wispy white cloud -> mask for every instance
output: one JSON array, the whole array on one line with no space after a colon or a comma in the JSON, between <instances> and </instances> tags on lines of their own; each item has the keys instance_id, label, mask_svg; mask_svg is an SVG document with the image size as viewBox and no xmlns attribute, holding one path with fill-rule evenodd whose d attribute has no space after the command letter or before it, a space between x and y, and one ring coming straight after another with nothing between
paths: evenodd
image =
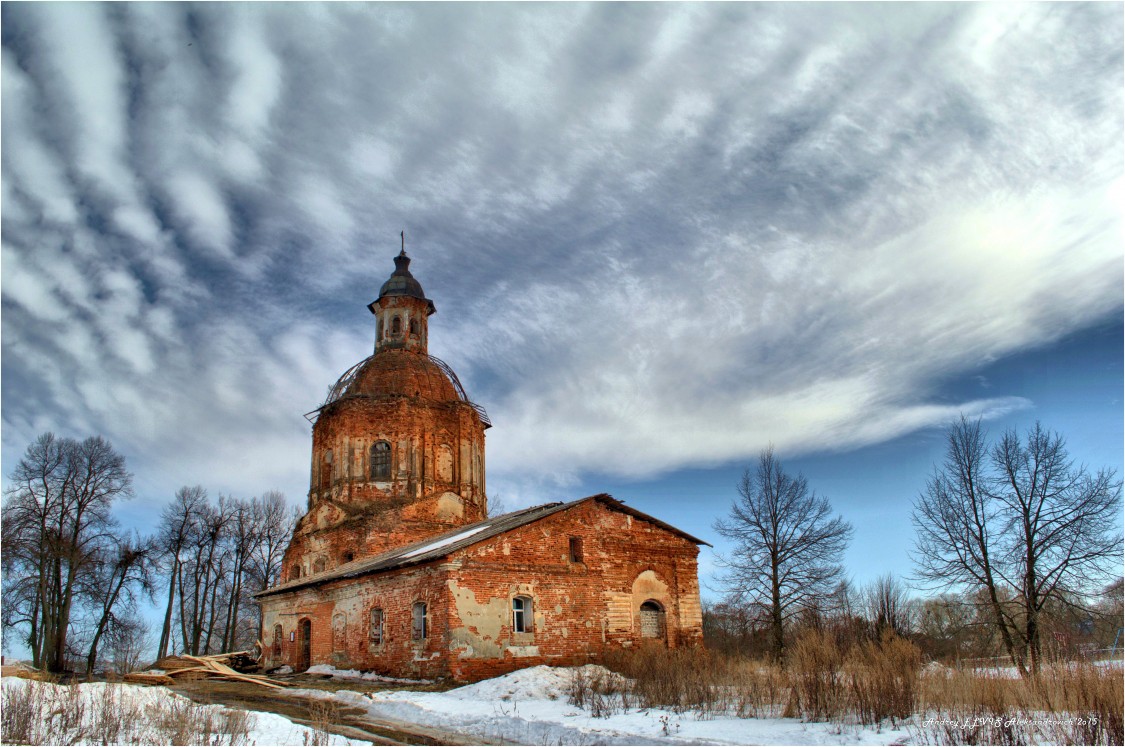
<instances>
[{"instance_id":1,"label":"wispy white cloud","mask_svg":"<svg viewBox=\"0 0 1125 747\"><path fill-rule=\"evenodd\" d=\"M6 4L3 8L3 436L5 470L40 429L104 433L123 448L152 491L169 493L180 483L210 482L215 491L307 490L309 428L300 414L317 406L333 379L372 348L368 303L385 277L404 226L416 272L440 311L432 321L432 352L452 363L497 424L489 433L489 484L518 503L572 483L589 470L637 476L746 458L771 441L789 453L853 448L932 426L966 411L987 416L1032 405L995 387L980 400L944 401L934 395L945 378L1093 324L1121 307L1122 9L1112 5L540 5L506 9L485 5Z\"/></svg>"}]
</instances>

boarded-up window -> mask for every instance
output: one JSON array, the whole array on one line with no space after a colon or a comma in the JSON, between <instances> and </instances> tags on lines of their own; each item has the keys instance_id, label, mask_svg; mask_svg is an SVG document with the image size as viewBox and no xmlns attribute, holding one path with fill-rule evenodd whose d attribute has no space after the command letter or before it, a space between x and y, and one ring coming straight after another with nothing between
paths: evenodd
<instances>
[{"instance_id":1,"label":"boarded-up window","mask_svg":"<svg viewBox=\"0 0 1125 747\"><path fill-rule=\"evenodd\" d=\"M338 613L333 616L332 622L333 638L333 651L344 651L346 648L346 616L342 613Z\"/></svg>"},{"instance_id":2,"label":"boarded-up window","mask_svg":"<svg viewBox=\"0 0 1125 747\"><path fill-rule=\"evenodd\" d=\"M417 602L413 604L412 613L412 640L419 641L428 638L428 611L426 603L422 602Z\"/></svg>"},{"instance_id":3,"label":"boarded-up window","mask_svg":"<svg viewBox=\"0 0 1125 747\"><path fill-rule=\"evenodd\" d=\"M532 600L528 597L518 596L512 599L512 631L515 633L527 633L532 631Z\"/></svg>"},{"instance_id":4,"label":"boarded-up window","mask_svg":"<svg viewBox=\"0 0 1125 747\"><path fill-rule=\"evenodd\" d=\"M664 638L664 612L661 606L657 603L651 600L645 602L641 605L640 612L641 636L644 638Z\"/></svg>"},{"instance_id":5,"label":"boarded-up window","mask_svg":"<svg viewBox=\"0 0 1125 747\"><path fill-rule=\"evenodd\" d=\"M391 471L391 448L389 443L385 441L378 441L372 445L370 462L371 466L371 477L376 480L389 479Z\"/></svg>"},{"instance_id":6,"label":"boarded-up window","mask_svg":"<svg viewBox=\"0 0 1125 747\"><path fill-rule=\"evenodd\" d=\"M378 646L382 645L384 633L384 616L382 608L376 608L371 610L370 614L369 633L369 641L371 645Z\"/></svg>"}]
</instances>

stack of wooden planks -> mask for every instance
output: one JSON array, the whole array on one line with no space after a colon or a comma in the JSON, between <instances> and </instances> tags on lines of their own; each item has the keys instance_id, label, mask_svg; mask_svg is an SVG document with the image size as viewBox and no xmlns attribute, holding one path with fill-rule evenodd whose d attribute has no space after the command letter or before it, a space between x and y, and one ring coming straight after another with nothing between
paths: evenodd
<instances>
[{"instance_id":1,"label":"stack of wooden planks","mask_svg":"<svg viewBox=\"0 0 1125 747\"><path fill-rule=\"evenodd\" d=\"M165 673L141 672L128 673L124 677L125 681L143 684L166 685L174 684L178 679L214 679L239 681L271 688L280 689L288 686L284 683L259 675L236 671L230 664L251 656L251 652L233 652L206 656L193 656L189 655L171 656L158 660L153 667Z\"/></svg>"}]
</instances>

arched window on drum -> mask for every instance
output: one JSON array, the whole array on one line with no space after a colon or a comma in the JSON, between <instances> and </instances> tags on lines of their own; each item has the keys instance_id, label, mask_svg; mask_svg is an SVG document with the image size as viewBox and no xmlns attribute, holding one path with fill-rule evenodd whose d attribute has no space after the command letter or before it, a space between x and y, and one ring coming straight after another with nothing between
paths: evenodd
<instances>
[{"instance_id":1,"label":"arched window on drum","mask_svg":"<svg viewBox=\"0 0 1125 747\"><path fill-rule=\"evenodd\" d=\"M371 479L376 480L386 480L391 478L391 447L389 443L385 441L378 441L372 445L370 452L370 459Z\"/></svg>"}]
</instances>

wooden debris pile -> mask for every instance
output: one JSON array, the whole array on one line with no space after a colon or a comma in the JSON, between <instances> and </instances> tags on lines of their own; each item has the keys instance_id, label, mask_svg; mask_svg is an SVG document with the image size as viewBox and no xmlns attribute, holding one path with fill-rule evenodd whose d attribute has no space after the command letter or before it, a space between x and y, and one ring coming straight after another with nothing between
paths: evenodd
<instances>
[{"instance_id":1,"label":"wooden debris pile","mask_svg":"<svg viewBox=\"0 0 1125 747\"><path fill-rule=\"evenodd\" d=\"M286 683L280 682L260 675L237 671L234 667L248 668L257 664L251 652L243 651L204 656L192 656L187 654L162 658L153 665L155 669L163 670L164 674L151 672L135 672L124 675L125 681L143 684L172 685L178 680L195 679L213 679L239 681L271 688L280 689L287 687Z\"/></svg>"},{"instance_id":2,"label":"wooden debris pile","mask_svg":"<svg viewBox=\"0 0 1125 747\"><path fill-rule=\"evenodd\" d=\"M7 677L12 676L27 679L43 681L51 681L55 679L52 675L23 662L18 662L11 665L6 664L0 667L0 676Z\"/></svg>"}]
</instances>

